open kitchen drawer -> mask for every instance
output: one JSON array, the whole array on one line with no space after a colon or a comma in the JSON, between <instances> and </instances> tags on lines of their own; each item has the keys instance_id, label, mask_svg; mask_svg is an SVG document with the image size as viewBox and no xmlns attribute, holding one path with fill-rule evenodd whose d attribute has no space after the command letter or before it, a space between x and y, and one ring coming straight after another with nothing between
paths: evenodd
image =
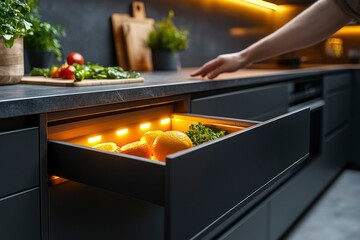
<instances>
[{"instance_id":1,"label":"open kitchen drawer","mask_svg":"<svg viewBox=\"0 0 360 240\"><path fill-rule=\"evenodd\" d=\"M288 175L308 156L309 138L309 110L305 109L281 116L264 122L260 122L216 117L174 113L172 104L143 110L136 110L118 114L50 126L48 144L50 173L73 181L98 187L164 206L165 210L165 239L188 239L195 236L231 212L246 204ZM106 152L92 148L88 141L102 138L101 142L114 141L120 146L128 142L139 140L143 132L157 129L186 131L191 123L201 122L227 131L227 136L167 156L166 163L124 154ZM139 128L140 123L151 123L150 127L144 131ZM123 134L118 137L115 133L119 130ZM161 124L160 119L168 119ZM128 129L124 135L124 128Z\"/></svg>"}]
</instances>

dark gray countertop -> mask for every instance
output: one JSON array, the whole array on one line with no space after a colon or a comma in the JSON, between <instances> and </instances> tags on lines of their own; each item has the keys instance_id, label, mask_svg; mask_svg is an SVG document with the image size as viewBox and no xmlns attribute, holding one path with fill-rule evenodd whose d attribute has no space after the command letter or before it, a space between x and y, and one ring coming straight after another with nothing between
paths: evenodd
<instances>
[{"instance_id":1,"label":"dark gray countertop","mask_svg":"<svg viewBox=\"0 0 360 240\"><path fill-rule=\"evenodd\" d=\"M351 65L335 65L331 66L326 66L302 68L290 70L248 69L242 70L235 73L227 74L222 75L218 80L209 80L197 78L190 78L191 69L186 69L179 72L163 72L143 73L145 80L143 83L123 84L100 86L82 87L68 87L46 86L22 84L3 86L0 87L0 118L4 118L18 116L34 114L101 105L153 98L192 93L204 91L236 87L258 85L284 81L295 78L311 76L321 74L352 70L357 68L357 66Z\"/></svg>"}]
</instances>

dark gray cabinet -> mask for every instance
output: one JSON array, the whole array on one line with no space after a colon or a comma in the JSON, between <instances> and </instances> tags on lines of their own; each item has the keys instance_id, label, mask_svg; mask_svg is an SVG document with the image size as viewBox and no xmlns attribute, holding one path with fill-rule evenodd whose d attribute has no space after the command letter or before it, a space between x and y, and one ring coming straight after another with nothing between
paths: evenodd
<instances>
[{"instance_id":1,"label":"dark gray cabinet","mask_svg":"<svg viewBox=\"0 0 360 240\"><path fill-rule=\"evenodd\" d=\"M268 223L269 217L268 204L265 202L253 210L227 230L216 239L221 240L242 240L240 239L249 240L268 240L269 225Z\"/></svg>"},{"instance_id":2,"label":"dark gray cabinet","mask_svg":"<svg viewBox=\"0 0 360 240\"><path fill-rule=\"evenodd\" d=\"M287 84L280 84L278 85L274 85L230 92L192 99L191 104L191 112L199 114L245 119L258 120L266 120L278 116L287 112L288 102L288 88Z\"/></svg>"},{"instance_id":3,"label":"dark gray cabinet","mask_svg":"<svg viewBox=\"0 0 360 240\"><path fill-rule=\"evenodd\" d=\"M324 98L326 102L324 112L324 181L327 182L331 181L345 166L350 159L351 143L350 127L351 119L351 74L349 73L329 75L324 77Z\"/></svg>"},{"instance_id":4,"label":"dark gray cabinet","mask_svg":"<svg viewBox=\"0 0 360 240\"><path fill-rule=\"evenodd\" d=\"M360 123L360 71L354 71L353 75L353 79L351 88L352 92L352 96L351 103L352 103L351 110L352 114L351 119L351 130L352 134L351 135L352 151L353 155L351 159L350 160L350 164L360 170Z\"/></svg>"},{"instance_id":5,"label":"dark gray cabinet","mask_svg":"<svg viewBox=\"0 0 360 240\"><path fill-rule=\"evenodd\" d=\"M306 107L308 103L311 108L310 137L310 157L299 171L290 178L287 182L277 189L267 198L262 203L267 206L268 214L262 216L268 220L258 220L260 225L267 223L268 239L274 240L279 239L326 187L344 167L350 156L350 129L349 125L351 117L351 74L347 72L333 75L327 75L322 78L304 79L300 81L318 81L315 85L321 88L315 100L307 100L298 107ZM282 85L275 85L261 88L256 88L244 91L231 92L193 100L191 109L194 113L201 112L210 112L214 115L227 116L238 116L246 115L253 118L264 117L260 112L271 114L280 111L288 105L288 93ZM260 233L250 226L252 221L245 217L241 220L222 238L240 236L244 239L256 239ZM226 108L231 102L233 110ZM298 108L294 107L289 107L289 111ZM268 101L263 105L262 100Z\"/></svg>"},{"instance_id":6,"label":"dark gray cabinet","mask_svg":"<svg viewBox=\"0 0 360 240\"><path fill-rule=\"evenodd\" d=\"M38 187L30 190L14 195L0 199L0 229L1 239L12 240L41 240L40 216L39 191Z\"/></svg>"},{"instance_id":7,"label":"dark gray cabinet","mask_svg":"<svg viewBox=\"0 0 360 240\"><path fill-rule=\"evenodd\" d=\"M39 178L39 131L38 127L31 127L22 129L5 131L0 133L0 190L0 229L1 239L14 240L21 240L26 239L33 240L37 240L41 239L40 215L40 201ZM17 121L9 120L13 123L17 123ZM13 128L10 123L8 127Z\"/></svg>"},{"instance_id":8,"label":"dark gray cabinet","mask_svg":"<svg viewBox=\"0 0 360 240\"><path fill-rule=\"evenodd\" d=\"M301 110L261 122L188 114L173 113L171 104L167 106L150 107L141 110L136 109L95 119L80 120L69 123L60 122L49 127L48 153L50 173L67 179L103 189L148 202L164 208L164 239L188 239L193 238L202 239L202 234L208 232L208 226L215 226L220 224L233 214L244 207L255 205L251 201L260 195L265 194L282 182L308 157L309 125L309 109ZM120 126L138 123L139 119L150 119L153 114L157 116L170 116L171 121L168 130L181 130L188 129L188 124L200 122L221 128L234 126L238 127L222 138L167 156L166 163L153 161L129 155L108 153L71 142L71 134L81 134L85 137L104 131L113 132L108 126ZM62 231L52 224L57 221L57 214L55 211L50 220L51 229ZM50 199L50 205L55 207L54 203L60 203L57 209L66 208L54 195L55 199ZM61 139L60 133L66 131L68 136ZM291 139L286 138L288 134L293 135ZM96 128L85 127L95 124ZM81 236L88 236L86 232Z\"/></svg>"},{"instance_id":9,"label":"dark gray cabinet","mask_svg":"<svg viewBox=\"0 0 360 240\"><path fill-rule=\"evenodd\" d=\"M1 157L0 162L0 197L1 197L28 189L39 185L39 143L38 128L25 129L0 133L0 153Z\"/></svg>"}]
</instances>

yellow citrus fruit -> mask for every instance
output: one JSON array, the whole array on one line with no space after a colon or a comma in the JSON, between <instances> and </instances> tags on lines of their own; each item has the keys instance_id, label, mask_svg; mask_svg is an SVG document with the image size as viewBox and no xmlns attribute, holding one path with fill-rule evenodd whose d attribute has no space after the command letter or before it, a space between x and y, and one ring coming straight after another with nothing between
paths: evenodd
<instances>
[{"instance_id":1,"label":"yellow citrus fruit","mask_svg":"<svg viewBox=\"0 0 360 240\"><path fill-rule=\"evenodd\" d=\"M151 158L151 150L148 144L144 141L137 141L125 145L121 147L119 152L125 154L133 155L146 158Z\"/></svg>"},{"instance_id":2,"label":"yellow citrus fruit","mask_svg":"<svg viewBox=\"0 0 360 240\"><path fill-rule=\"evenodd\" d=\"M104 142L106 143L101 143L93 146L93 148L94 148L105 151L110 152L116 152L118 148L117 144L112 142Z\"/></svg>"},{"instance_id":3,"label":"yellow citrus fruit","mask_svg":"<svg viewBox=\"0 0 360 240\"><path fill-rule=\"evenodd\" d=\"M153 143L153 151L155 159L159 160L160 161L165 161L167 155L186 149L192 147L193 145L190 139L185 133L178 131L167 131L157 137Z\"/></svg>"},{"instance_id":4,"label":"yellow citrus fruit","mask_svg":"<svg viewBox=\"0 0 360 240\"><path fill-rule=\"evenodd\" d=\"M159 130L155 130L153 131L149 131L144 133L140 140L142 141L146 141L147 143L150 147L152 150L153 143L156 138L161 134L163 134L163 131Z\"/></svg>"}]
</instances>

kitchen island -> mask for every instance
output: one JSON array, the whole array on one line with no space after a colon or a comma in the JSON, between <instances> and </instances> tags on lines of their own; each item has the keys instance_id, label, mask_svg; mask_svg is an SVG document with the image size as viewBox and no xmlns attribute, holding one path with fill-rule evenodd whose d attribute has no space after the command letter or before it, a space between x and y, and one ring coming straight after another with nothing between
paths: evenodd
<instances>
[{"instance_id":1,"label":"kitchen island","mask_svg":"<svg viewBox=\"0 0 360 240\"><path fill-rule=\"evenodd\" d=\"M20 84L0 87L0 113L2 145L2 189L0 197L0 207L8 213L0 217L1 226L6 226L5 236L15 236L15 240L25 236L36 239L116 239L120 236L124 239L213 239L278 239L330 183L356 154L350 143L356 143L356 126L351 123L357 119L356 104L358 84L358 66L348 65L344 66L323 66L286 70L267 70L249 69L230 74L225 74L218 80L193 79L188 77L191 69L173 73L165 72L144 74L144 83L113 85L94 87L57 87ZM242 169L236 170L240 166L233 153L237 147L224 141L220 141L170 159L169 164L150 164L150 169L160 169L158 184L165 186L153 186L154 193L144 193L147 185L142 180L130 181L131 186L140 190L126 189L126 184L118 183L119 188L102 179L109 170L98 165L94 167L77 164L77 172L73 173L61 165L67 153L83 157L79 148L57 142L61 137L48 141L53 136L71 128L84 127L84 123L108 120L109 116L126 116L132 112L152 110L162 106L169 107L176 112L237 119L254 124L249 130L229 138L228 142L241 142L243 147L235 154L248 156ZM187 165L187 159L200 156L214 165L209 167L204 159L198 167L194 162L194 168L205 168L209 174L200 171L177 176ZM187 179L182 182L195 181L186 186L198 186L197 192L184 193L175 189L185 190L176 182L187 174ZM272 147L259 151L251 146L258 142ZM226 157L226 164L219 165L219 157L226 150L230 151ZM101 160L109 161L113 158L110 154L99 154ZM58 179L49 181L49 177L54 174L72 180ZM20 233L9 225L26 229ZM13 146L12 142L17 142L21 150ZM25 217L32 224L22 222ZM90 177L86 171L94 171ZM227 174L231 178L222 180ZM14 216L9 222L8 215ZM133 159L123 158L124 162ZM217 175L216 169L223 172ZM274 133L281 137L274 138ZM212 188L205 187L211 183ZM181 166L180 158L185 165Z\"/></svg>"}]
</instances>

